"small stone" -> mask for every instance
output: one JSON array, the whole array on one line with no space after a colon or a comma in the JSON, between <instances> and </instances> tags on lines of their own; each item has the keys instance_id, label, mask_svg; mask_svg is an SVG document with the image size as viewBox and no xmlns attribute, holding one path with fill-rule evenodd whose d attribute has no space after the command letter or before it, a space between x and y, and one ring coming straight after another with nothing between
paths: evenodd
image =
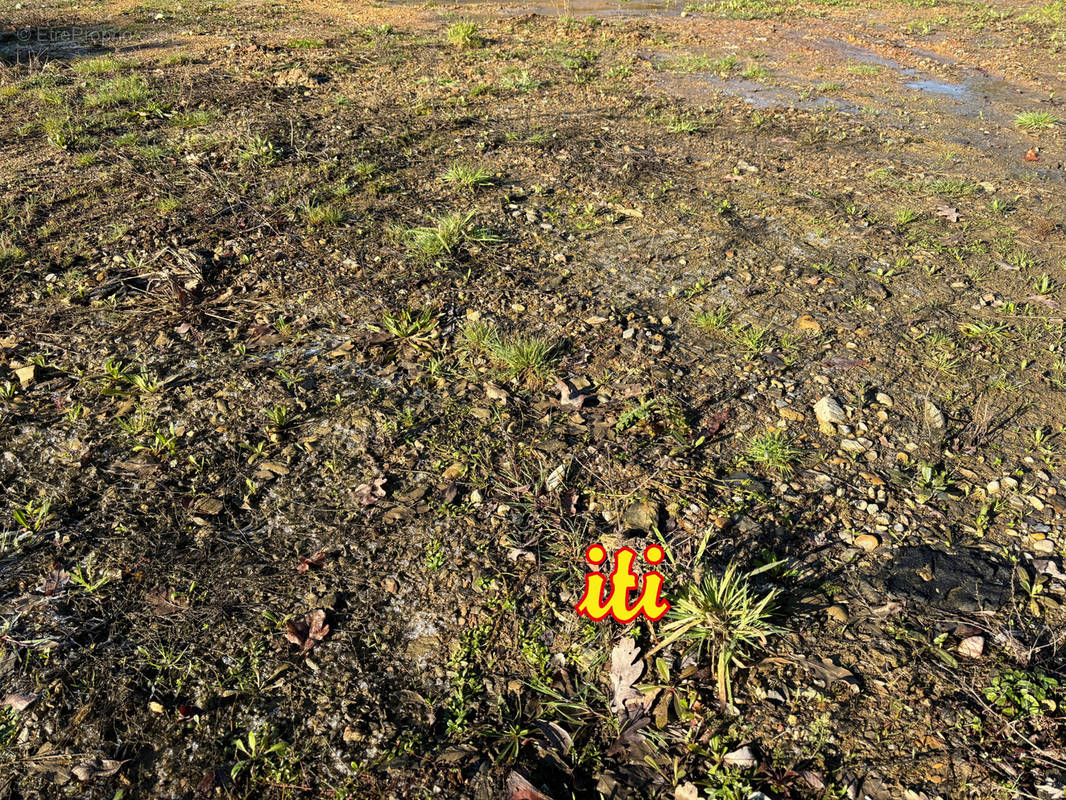
<instances>
[{"instance_id":1,"label":"small stone","mask_svg":"<svg viewBox=\"0 0 1066 800\"><path fill-rule=\"evenodd\" d=\"M960 655L974 659L982 657L985 643L984 637L977 635L965 638L961 641L957 648Z\"/></svg>"},{"instance_id":2,"label":"small stone","mask_svg":"<svg viewBox=\"0 0 1066 800\"><path fill-rule=\"evenodd\" d=\"M990 495L994 495L998 494L1001 490L1001 486L1000 481L996 480L991 480L986 486L986 492Z\"/></svg>"},{"instance_id":3,"label":"small stone","mask_svg":"<svg viewBox=\"0 0 1066 800\"><path fill-rule=\"evenodd\" d=\"M827 616L832 620L836 621L842 624L847 623L849 617L847 612L843 606L839 605L833 605L826 609Z\"/></svg>"},{"instance_id":4,"label":"small stone","mask_svg":"<svg viewBox=\"0 0 1066 800\"><path fill-rule=\"evenodd\" d=\"M806 314L799 317L796 321L796 327L800 330L815 333L819 333L822 331L822 327L819 322L810 315Z\"/></svg>"},{"instance_id":5,"label":"small stone","mask_svg":"<svg viewBox=\"0 0 1066 800\"><path fill-rule=\"evenodd\" d=\"M1035 510L1039 511L1043 510L1045 505L1042 500L1035 496L1029 496L1029 503Z\"/></svg>"},{"instance_id":6,"label":"small stone","mask_svg":"<svg viewBox=\"0 0 1066 800\"><path fill-rule=\"evenodd\" d=\"M869 534L862 534L854 538L854 545L867 552L871 552L880 546L880 540L876 536Z\"/></svg>"},{"instance_id":7,"label":"small stone","mask_svg":"<svg viewBox=\"0 0 1066 800\"><path fill-rule=\"evenodd\" d=\"M1052 554L1055 550L1055 545L1053 541L1049 539L1046 539L1032 543L1032 549L1038 553L1047 554Z\"/></svg>"},{"instance_id":8,"label":"small stone","mask_svg":"<svg viewBox=\"0 0 1066 800\"><path fill-rule=\"evenodd\" d=\"M891 408L894 404L893 398L889 395L883 392L879 392L874 396L877 403L883 406Z\"/></svg>"},{"instance_id":9,"label":"small stone","mask_svg":"<svg viewBox=\"0 0 1066 800\"><path fill-rule=\"evenodd\" d=\"M628 507L621 520L623 530L636 530L648 532L658 525L658 519L659 515L658 508L647 502L635 502Z\"/></svg>"},{"instance_id":10,"label":"small stone","mask_svg":"<svg viewBox=\"0 0 1066 800\"><path fill-rule=\"evenodd\" d=\"M846 439L841 442L840 448L846 452L854 454L862 454L866 449L866 447L862 445L860 441L852 439Z\"/></svg>"},{"instance_id":11,"label":"small stone","mask_svg":"<svg viewBox=\"0 0 1066 800\"><path fill-rule=\"evenodd\" d=\"M800 422L804 420L805 418L804 414L788 407L783 407L778 411L781 417L786 420Z\"/></svg>"},{"instance_id":12,"label":"small stone","mask_svg":"<svg viewBox=\"0 0 1066 800\"><path fill-rule=\"evenodd\" d=\"M1015 478L1007 476L1001 479L1000 483L1005 490L1009 491L1013 491L1017 489L1020 483Z\"/></svg>"},{"instance_id":13,"label":"small stone","mask_svg":"<svg viewBox=\"0 0 1066 800\"><path fill-rule=\"evenodd\" d=\"M834 425L846 423L846 417L843 409L835 399L827 395L815 403L813 407L821 432L831 435L835 433Z\"/></svg>"}]
</instances>

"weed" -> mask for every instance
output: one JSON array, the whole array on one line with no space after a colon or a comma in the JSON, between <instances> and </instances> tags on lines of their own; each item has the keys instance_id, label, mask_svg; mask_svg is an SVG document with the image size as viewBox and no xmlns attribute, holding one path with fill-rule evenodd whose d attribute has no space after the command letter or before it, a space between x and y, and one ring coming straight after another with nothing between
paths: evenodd
<instances>
[{"instance_id":1,"label":"weed","mask_svg":"<svg viewBox=\"0 0 1066 800\"><path fill-rule=\"evenodd\" d=\"M664 637L656 651L678 641L695 648L700 655L706 650L713 655L719 703L723 709L732 704L731 667L743 665L740 659L747 648L765 645L769 636L785 632L770 622L779 590L771 589L759 596L751 587L750 579L777 564L766 565L746 574L739 571L732 561L720 575L712 574L705 577L701 583L690 585L683 590L673 605L661 630Z\"/></svg>"},{"instance_id":2,"label":"weed","mask_svg":"<svg viewBox=\"0 0 1066 800\"><path fill-rule=\"evenodd\" d=\"M115 78L101 84L97 91L87 94L85 98L85 105L90 108L110 108L137 103L147 98L149 93L147 83L140 75Z\"/></svg>"},{"instance_id":3,"label":"weed","mask_svg":"<svg viewBox=\"0 0 1066 800\"><path fill-rule=\"evenodd\" d=\"M403 339L424 340L436 326L437 321L430 310L424 310L417 313L410 310L403 310L396 314L387 312L382 319L382 323L386 330L394 336Z\"/></svg>"},{"instance_id":4,"label":"weed","mask_svg":"<svg viewBox=\"0 0 1066 800\"><path fill-rule=\"evenodd\" d=\"M470 49L480 47L483 41L479 33L479 29L476 23L468 21L461 21L452 24L446 31L446 36L448 43L454 47L465 49Z\"/></svg>"},{"instance_id":5,"label":"weed","mask_svg":"<svg viewBox=\"0 0 1066 800\"><path fill-rule=\"evenodd\" d=\"M238 737L235 741L235 762L231 769L230 778L235 781L240 775L247 773L249 780L255 781L262 772L273 771L277 768L279 762L288 751L289 747L283 740L272 741L270 729L266 729L258 735L253 731L249 731L244 739Z\"/></svg>"},{"instance_id":6,"label":"weed","mask_svg":"<svg viewBox=\"0 0 1066 800\"><path fill-rule=\"evenodd\" d=\"M749 439L746 451L747 457L755 462L776 470L784 475L791 472L791 465L799 455L799 451L794 447L784 431L774 429L761 434L754 435Z\"/></svg>"},{"instance_id":7,"label":"weed","mask_svg":"<svg viewBox=\"0 0 1066 800\"><path fill-rule=\"evenodd\" d=\"M472 224L475 214L471 212L464 213L454 212L449 214L435 218L433 226L411 228L401 233L401 239L412 252L425 258L431 258L454 254L467 243L498 241L488 231Z\"/></svg>"},{"instance_id":8,"label":"weed","mask_svg":"<svg viewBox=\"0 0 1066 800\"><path fill-rule=\"evenodd\" d=\"M492 181L490 173L482 168L470 167L455 161L441 176L441 180L449 184L455 184L468 191L472 191L479 187L490 185Z\"/></svg>"},{"instance_id":9,"label":"weed","mask_svg":"<svg viewBox=\"0 0 1066 800\"><path fill-rule=\"evenodd\" d=\"M529 381L540 381L547 377L558 358L555 345L543 339L535 337L516 337L493 343L490 347L490 351L494 358L506 365L506 373L509 378L522 377Z\"/></svg>"},{"instance_id":10,"label":"weed","mask_svg":"<svg viewBox=\"0 0 1066 800\"><path fill-rule=\"evenodd\" d=\"M992 678L989 686L984 689L985 698L1005 716L1012 719L1040 716L1047 711L1053 712L1058 708L1053 696L1058 693L1060 682L1040 671L1027 672L1015 669L1007 670Z\"/></svg>"},{"instance_id":11,"label":"weed","mask_svg":"<svg viewBox=\"0 0 1066 800\"><path fill-rule=\"evenodd\" d=\"M717 308L701 312L693 317L693 323L704 330L721 330L725 328L732 316L732 314L728 307L720 304Z\"/></svg>"},{"instance_id":12,"label":"weed","mask_svg":"<svg viewBox=\"0 0 1066 800\"><path fill-rule=\"evenodd\" d=\"M336 225L340 223L344 218L343 212L338 208L334 206L326 204L311 203L303 208L303 215L308 224L313 228Z\"/></svg>"},{"instance_id":13,"label":"weed","mask_svg":"<svg viewBox=\"0 0 1066 800\"><path fill-rule=\"evenodd\" d=\"M1033 131L1051 128L1060 122L1059 118L1047 112L1039 111L1035 112L1025 112L1018 114L1015 118L1015 125L1024 130Z\"/></svg>"}]
</instances>

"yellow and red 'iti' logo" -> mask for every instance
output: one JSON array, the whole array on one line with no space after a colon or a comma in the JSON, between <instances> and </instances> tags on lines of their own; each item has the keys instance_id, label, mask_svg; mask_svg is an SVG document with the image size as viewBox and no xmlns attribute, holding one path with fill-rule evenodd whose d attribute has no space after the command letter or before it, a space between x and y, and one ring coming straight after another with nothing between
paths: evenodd
<instances>
[{"instance_id":1,"label":"yellow and red 'iti' logo","mask_svg":"<svg viewBox=\"0 0 1066 800\"><path fill-rule=\"evenodd\" d=\"M655 570L644 573L642 585L632 568L637 553L628 547L623 547L615 555L613 568L608 578L598 572L586 573L584 594L575 608L579 616L585 616L596 622L610 616L619 623L627 624L642 615L651 621L658 621L670 608L670 603L661 598L663 576ZM606 549L600 544L593 544L586 550L586 559L590 565L597 566L603 564L607 557ZM647 563L654 566L662 563L665 554L661 546L653 544L644 549L643 558ZM629 595L639 588L639 592L633 604L629 604ZM609 583L608 591L604 598L604 589Z\"/></svg>"}]
</instances>

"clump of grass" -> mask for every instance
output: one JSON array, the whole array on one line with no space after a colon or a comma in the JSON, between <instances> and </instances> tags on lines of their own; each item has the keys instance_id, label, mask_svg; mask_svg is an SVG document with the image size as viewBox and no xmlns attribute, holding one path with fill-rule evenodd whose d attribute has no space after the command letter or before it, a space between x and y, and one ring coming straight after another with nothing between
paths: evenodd
<instances>
[{"instance_id":1,"label":"clump of grass","mask_svg":"<svg viewBox=\"0 0 1066 800\"><path fill-rule=\"evenodd\" d=\"M747 79L756 80L764 79L770 76L770 71L766 68L757 64L751 64L744 69L741 73L742 77Z\"/></svg>"},{"instance_id":2,"label":"clump of grass","mask_svg":"<svg viewBox=\"0 0 1066 800\"><path fill-rule=\"evenodd\" d=\"M743 665L740 659L748 649L765 646L770 636L785 632L770 622L779 590L771 589L760 596L751 587L750 578L775 566L775 562L748 573L741 573L732 561L720 575L710 574L698 584L691 584L682 591L675 601L660 632L665 637L655 650L661 649L679 641L690 647L695 647L699 655L709 651L714 660L718 699L722 709L728 708L732 702L731 668Z\"/></svg>"},{"instance_id":3,"label":"clump of grass","mask_svg":"<svg viewBox=\"0 0 1066 800\"><path fill-rule=\"evenodd\" d=\"M783 431L776 429L752 436L749 440L746 452L747 456L750 460L776 470L782 474L787 474L791 472L793 462L799 457L799 451L793 446L791 441Z\"/></svg>"},{"instance_id":4,"label":"clump of grass","mask_svg":"<svg viewBox=\"0 0 1066 800\"><path fill-rule=\"evenodd\" d=\"M25 252L20 248L14 245L4 236L0 234L0 267L7 267L25 258Z\"/></svg>"},{"instance_id":5,"label":"clump of grass","mask_svg":"<svg viewBox=\"0 0 1066 800\"><path fill-rule=\"evenodd\" d=\"M1060 25L1066 22L1066 0L1054 0L1045 5L1038 7L1027 12L1019 17L1020 22L1031 22L1048 25Z\"/></svg>"},{"instance_id":6,"label":"clump of grass","mask_svg":"<svg viewBox=\"0 0 1066 800\"><path fill-rule=\"evenodd\" d=\"M343 212L338 208L329 204L309 203L303 210L304 218L311 227L321 227L339 224L343 220L344 216Z\"/></svg>"},{"instance_id":7,"label":"clump of grass","mask_svg":"<svg viewBox=\"0 0 1066 800\"><path fill-rule=\"evenodd\" d=\"M698 313L693 318L693 323L697 326L705 330L720 330L725 328L732 316L732 314L727 306L721 305L716 308Z\"/></svg>"},{"instance_id":8,"label":"clump of grass","mask_svg":"<svg viewBox=\"0 0 1066 800\"><path fill-rule=\"evenodd\" d=\"M448 43L454 47L465 49L470 49L480 47L483 41L479 33L479 29L476 23L468 21L461 21L452 24L446 31L446 36Z\"/></svg>"},{"instance_id":9,"label":"clump of grass","mask_svg":"<svg viewBox=\"0 0 1066 800\"><path fill-rule=\"evenodd\" d=\"M666 68L672 71L687 73L715 73L726 78L737 64L737 56L731 55L716 59L712 59L705 55L685 55L666 63Z\"/></svg>"},{"instance_id":10,"label":"clump of grass","mask_svg":"<svg viewBox=\"0 0 1066 800\"><path fill-rule=\"evenodd\" d=\"M80 75L96 75L111 74L134 66L137 62L130 60L118 59L110 55L103 56L74 61L73 70Z\"/></svg>"},{"instance_id":11,"label":"clump of grass","mask_svg":"<svg viewBox=\"0 0 1066 800\"><path fill-rule=\"evenodd\" d=\"M855 63L849 65L847 69L849 73L858 75L869 76L880 74L884 68L880 65L863 63Z\"/></svg>"},{"instance_id":12,"label":"clump of grass","mask_svg":"<svg viewBox=\"0 0 1066 800\"><path fill-rule=\"evenodd\" d=\"M841 91L844 87L841 83L833 81L827 81L820 83L815 87L815 91L822 93L829 93Z\"/></svg>"},{"instance_id":13,"label":"clump of grass","mask_svg":"<svg viewBox=\"0 0 1066 800\"><path fill-rule=\"evenodd\" d=\"M148 97L148 86L140 75L120 77L104 82L97 90L86 95L85 100L86 106L92 108L108 108L140 102Z\"/></svg>"},{"instance_id":14,"label":"clump of grass","mask_svg":"<svg viewBox=\"0 0 1066 800\"><path fill-rule=\"evenodd\" d=\"M1047 129L1052 127L1060 122L1059 118L1047 112L1041 111L1032 111L1018 114L1015 118L1015 125L1021 129L1031 131Z\"/></svg>"},{"instance_id":15,"label":"clump of grass","mask_svg":"<svg viewBox=\"0 0 1066 800\"><path fill-rule=\"evenodd\" d=\"M468 191L472 191L479 187L490 185L492 181L490 173L481 167L471 167L455 161L443 174L440 179L446 183L457 185Z\"/></svg>"},{"instance_id":16,"label":"clump of grass","mask_svg":"<svg viewBox=\"0 0 1066 800\"><path fill-rule=\"evenodd\" d=\"M290 49L317 49L325 46L325 42L323 40L307 38L295 38L290 40L286 43L286 47Z\"/></svg>"},{"instance_id":17,"label":"clump of grass","mask_svg":"<svg viewBox=\"0 0 1066 800\"><path fill-rule=\"evenodd\" d=\"M508 378L522 377L528 382L541 381L547 377L558 358L555 346L547 341L537 337L514 337L503 340L498 340L490 344L489 352L495 359L505 365Z\"/></svg>"},{"instance_id":18,"label":"clump of grass","mask_svg":"<svg viewBox=\"0 0 1066 800\"><path fill-rule=\"evenodd\" d=\"M743 349L748 360L753 359L764 351L769 344L769 336L770 326L759 327L752 325L735 326L733 333L735 340Z\"/></svg>"},{"instance_id":19,"label":"clump of grass","mask_svg":"<svg viewBox=\"0 0 1066 800\"><path fill-rule=\"evenodd\" d=\"M402 232L401 239L411 252L426 258L431 258L454 254L463 246L470 243L497 241L488 231L473 224L474 212L454 212L434 219L434 225L411 228Z\"/></svg>"},{"instance_id":20,"label":"clump of grass","mask_svg":"<svg viewBox=\"0 0 1066 800\"><path fill-rule=\"evenodd\" d=\"M278 151L269 139L260 135L255 135L248 138L240 147L238 153L238 161L243 164L249 163L261 166L269 166L275 164L278 158Z\"/></svg>"},{"instance_id":21,"label":"clump of grass","mask_svg":"<svg viewBox=\"0 0 1066 800\"><path fill-rule=\"evenodd\" d=\"M495 325L482 321L472 321L465 326L462 332L463 340L469 349L480 352L491 352L499 343L499 333Z\"/></svg>"},{"instance_id":22,"label":"clump of grass","mask_svg":"<svg viewBox=\"0 0 1066 800\"><path fill-rule=\"evenodd\" d=\"M952 179L940 179L928 182L925 187L929 193L951 198L966 196L972 194L976 189L976 184L968 180L959 178Z\"/></svg>"},{"instance_id":23,"label":"clump of grass","mask_svg":"<svg viewBox=\"0 0 1066 800\"><path fill-rule=\"evenodd\" d=\"M902 227L918 220L921 216L921 212L913 209L905 208L898 210L895 216L895 223L898 227Z\"/></svg>"},{"instance_id":24,"label":"clump of grass","mask_svg":"<svg viewBox=\"0 0 1066 800\"><path fill-rule=\"evenodd\" d=\"M170 123L174 127L186 129L200 127L210 124L215 118L215 114L210 111L204 110L194 110L194 111L178 113L171 118Z\"/></svg>"},{"instance_id":25,"label":"clump of grass","mask_svg":"<svg viewBox=\"0 0 1066 800\"><path fill-rule=\"evenodd\" d=\"M673 133L693 133L699 130L699 125L695 121L678 116L666 121L666 125L668 130Z\"/></svg>"}]
</instances>

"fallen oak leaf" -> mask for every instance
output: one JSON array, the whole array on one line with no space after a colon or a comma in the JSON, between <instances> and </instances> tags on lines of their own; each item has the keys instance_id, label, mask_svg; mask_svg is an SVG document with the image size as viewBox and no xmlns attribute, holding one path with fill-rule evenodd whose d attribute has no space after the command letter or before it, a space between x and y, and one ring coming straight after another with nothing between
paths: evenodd
<instances>
[{"instance_id":1,"label":"fallen oak leaf","mask_svg":"<svg viewBox=\"0 0 1066 800\"><path fill-rule=\"evenodd\" d=\"M356 487L354 491L355 498L364 506L368 506L376 504L381 498L385 497L386 493L384 486L387 481L386 477L382 476L372 480L370 483L365 483Z\"/></svg>"},{"instance_id":2,"label":"fallen oak leaf","mask_svg":"<svg viewBox=\"0 0 1066 800\"><path fill-rule=\"evenodd\" d=\"M625 636L611 651L610 680L612 688L611 709L619 718L631 716L630 702L643 699L641 693L635 689L634 685L644 672L644 664L640 656L640 650L631 638Z\"/></svg>"},{"instance_id":3,"label":"fallen oak leaf","mask_svg":"<svg viewBox=\"0 0 1066 800\"><path fill-rule=\"evenodd\" d=\"M21 694L23 693L10 693L5 696L3 701L0 706L7 706L18 712L23 711L37 700L38 695L33 693Z\"/></svg>"},{"instance_id":4,"label":"fallen oak leaf","mask_svg":"<svg viewBox=\"0 0 1066 800\"><path fill-rule=\"evenodd\" d=\"M62 593L62 592L69 582L70 578L69 574L61 567L57 565L46 575L43 585L38 589L46 596L54 596Z\"/></svg>"},{"instance_id":5,"label":"fallen oak leaf","mask_svg":"<svg viewBox=\"0 0 1066 800\"><path fill-rule=\"evenodd\" d=\"M1034 147L1030 147L1026 152L1024 156L1024 161L1034 162L1039 160L1039 152L1038 148Z\"/></svg>"},{"instance_id":6,"label":"fallen oak leaf","mask_svg":"<svg viewBox=\"0 0 1066 800\"><path fill-rule=\"evenodd\" d=\"M99 778L108 777L115 774L125 762L111 759L93 758L82 763L72 768L71 772L79 781L86 782Z\"/></svg>"},{"instance_id":7,"label":"fallen oak leaf","mask_svg":"<svg viewBox=\"0 0 1066 800\"><path fill-rule=\"evenodd\" d=\"M539 791L525 778L517 772L513 771L507 777L506 782L507 796L507 800L552 800L548 796Z\"/></svg>"},{"instance_id":8,"label":"fallen oak leaf","mask_svg":"<svg viewBox=\"0 0 1066 800\"><path fill-rule=\"evenodd\" d=\"M556 383L555 387L560 393L560 405L565 406L569 406L578 409L582 408L586 399L586 395L572 390L566 382L560 379Z\"/></svg>"},{"instance_id":9,"label":"fallen oak leaf","mask_svg":"<svg viewBox=\"0 0 1066 800\"><path fill-rule=\"evenodd\" d=\"M330 630L329 625L325 623L326 613L324 609L318 609L307 613L302 620L291 620L286 623L285 639L300 647L302 653L308 652L326 637Z\"/></svg>"}]
</instances>

